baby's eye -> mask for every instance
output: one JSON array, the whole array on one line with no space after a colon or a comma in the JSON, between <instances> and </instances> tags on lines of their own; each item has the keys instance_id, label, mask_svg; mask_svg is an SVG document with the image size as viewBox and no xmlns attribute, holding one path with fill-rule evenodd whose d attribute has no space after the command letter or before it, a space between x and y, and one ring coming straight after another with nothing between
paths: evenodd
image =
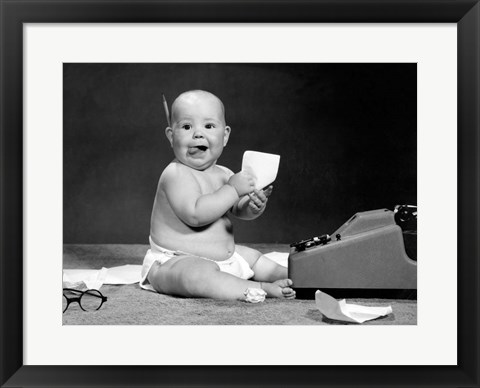
<instances>
[{"instance_id":1,"label":"baby's eye","mask_svg":"<svg viewBox=\"0 0 480 388\"><path fill-rule=\"evenodd\" d=\"M191 125L189 124L185 124L181 127L186 130L190 130L191 129Z\"/></svg>"},{"instance_id":2,"label":"baby's eye","mask_svg":"<svg viewBox=\"0 0 480 388\"><path fill-rule=\"evenodd\" d=\"M210 129L215 128L215 125L213 124L207 124L206 123L205 128Z\"/></svg>"}]
</instances>

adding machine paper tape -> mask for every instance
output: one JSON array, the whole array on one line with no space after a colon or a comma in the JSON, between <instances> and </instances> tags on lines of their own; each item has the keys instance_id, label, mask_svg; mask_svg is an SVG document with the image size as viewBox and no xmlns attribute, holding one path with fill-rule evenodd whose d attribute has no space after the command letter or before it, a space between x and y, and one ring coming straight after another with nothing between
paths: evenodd
<instances>
[{"instance_id":1,"label":"adding machine paper tape","mask_svg":"<svg viewBox=\"0 0 480 388\"><path fill-rule=\"evenodd\" d=\"M245 151L243 156L242 165L242 171L245 171L253 175L255 179L255 188L259 190L263 189L273 182L276 178L278 171L280 159L280 155L265 153L254 151Z\"/></svg>"}]
</instances>

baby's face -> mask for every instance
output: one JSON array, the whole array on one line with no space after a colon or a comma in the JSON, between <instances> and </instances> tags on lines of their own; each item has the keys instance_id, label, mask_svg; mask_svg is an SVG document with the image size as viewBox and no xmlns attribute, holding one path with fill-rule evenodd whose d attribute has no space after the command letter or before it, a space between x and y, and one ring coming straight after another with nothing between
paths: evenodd
<instances>
[{"instance_id":1,"label":"baby's face","mask_svg":"<svg viewBox=\"0 0 480 388\"><path fill-rule=\"evenodd\" d=\"M172 107L172 128L167 128L166 135L170 142L177 160L190 167L199 170L204 170L215 164L228 140L230 132L230 128L225 126L224 113L220 101L214 96L210 94L201 93L191 93L179 97L174 103Z\"/></svg>"}]
</instances>

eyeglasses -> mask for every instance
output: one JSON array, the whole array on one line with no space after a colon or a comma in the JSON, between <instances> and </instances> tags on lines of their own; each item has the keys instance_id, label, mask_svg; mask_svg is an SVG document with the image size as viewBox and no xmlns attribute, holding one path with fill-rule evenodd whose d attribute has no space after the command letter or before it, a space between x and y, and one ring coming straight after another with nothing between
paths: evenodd
<instances>
[{"instance_id":1,"label":"eyeglasses","mask_svg":"<svg viewBox=\"0 0 480 388\"><path fill-rule=\"evenodd\" d=\"M107 301L107 297L103 296L100 291L94 289L90 289L83 291L78 290L69 288L63 288L63 313L66 311L71 303L78 302L80 307L84 311L94 311L98 310L102 307L103 303Z\"/></svg>"}]
</instances>

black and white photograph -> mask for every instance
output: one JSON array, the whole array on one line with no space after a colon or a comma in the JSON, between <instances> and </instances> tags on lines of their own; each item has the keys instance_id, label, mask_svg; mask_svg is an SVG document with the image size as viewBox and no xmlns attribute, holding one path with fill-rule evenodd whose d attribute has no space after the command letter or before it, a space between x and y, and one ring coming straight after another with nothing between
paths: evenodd
<instances>
[{"instance_id":1,"label":"black and white photograph","mask_svg":"<svg viewBox=\"0 0 480 388\"><path fill-rule=\"evenodd\" d=\"M0 215L0 333L0 387L274 387L479 387L479 301L480 35L480 0L285 1L123 0L0 1L2 41L0 45Z\"/></svg>"},{"instance_id":2,"label":"black and white photograph","mask_svg":"<svg viewBox=\"0 0 480 388\"><path fill-rule=\"evenodd\" d=\"M417 325L417 63L63 63L63 300L62 323L70 325Z\"/></svg>"}]
</instances>

